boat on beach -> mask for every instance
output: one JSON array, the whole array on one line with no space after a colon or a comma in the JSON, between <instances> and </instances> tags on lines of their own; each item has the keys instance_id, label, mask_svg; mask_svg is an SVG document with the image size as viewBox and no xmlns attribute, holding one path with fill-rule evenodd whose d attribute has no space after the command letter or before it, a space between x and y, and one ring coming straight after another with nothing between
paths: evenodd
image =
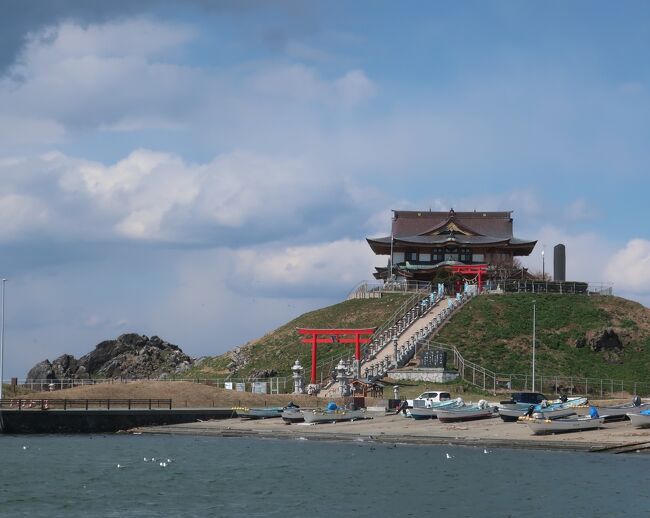
<instances>
[{"instance_id":1,"label":"boat on beach","mask_svg":"<svg viewBox=\"0 0 650 518\"><path fill-rule=\"evenodd\" d=\"M266 407L262 408L240 408L236 409L237 417L248 419L258 419L277 418L281 417L283 411L283 407Z\"/></svg>"},{"instance_id":2,"label":"boat on beach","mask_svg":"<svg viewBox=\"0 0 650 518\"><path fill-rule=\"evenodd\" d=\"M305 423L313 424L332 423L348 421L351 421L368 418L364 410L354 410L338 408L334 410L301 410Z\"/></svg>"},{"instance_id":3,"label":"boat on beach","mask_svg":"<svg viewBox=\"0 0 650 518\"><path fill-rule=\"evenodd\" d=\"M638 413L628 413L627 416L633 425L640 428L650 427L650 410L643 410Z\"/></svg>"},{"instance_id":4,"label":"boat on beach","mask_svg":"<svg viewBox=\"0 0 650 518\"><path fill-rule=\"evenodd\" d=\"M599 414L607 421L622 420L628 418L629 414L637 414L650 409L650 405L642 402L639 396L635 396L631 403L619 405L597 407Z\"/></svg>"},{"instance_id":5,"label":"boat on beach","mask_svg":"<svg viewBox=\"0 0 650 518\"><path fill-rule=\"evenodd\" d=\"M575 415L576 413L574 408L568 407L570 408L562 408L546 410L539 412L535 412L531 418L546 419L557 419ZM519 409L515 409L499 408L498 411L499 415L504 422L515 422L523 419L530 413L530 409L523 410Z\"/></svg>"},{"instance_id":6,"label":"boat on beach","mask_svg":"<svg viewBox=\"0 0 650 518\"><path fill-rule=\"evenodd\" d=\"M458 408L464 404L461 398L447 401L442 401L437 403L433 403L429 406L425 407L414 407L409 410L411 417L417 420L432 419L436 417L439 410Z\"/></svg>"},{"instance_id":7,"label":"boat on beach","mask_svg":"<svg viewBox=\"0 0 650 518\"><path fill-rule=\"evenodd\" d=\"M582 431L596 429L602 425L604 421L604 417L580 416L569 417L558 419L534 419L526 421L526 423L535 435Z\"/></svg>"},{"instance_id":8,"label":"boat on beach","mask_svg":"<svg viewBox=\"0 0 650 518\"><path fill-rule=\"evenodd\" d=\"M461 406L457 408L441 409L437 411L437 417L439 421L445 423L454 422L458 422L490 418L495 415L494 410L487 401L481 400L475 405Z\"/></svg>"},{"instance_id":9,"label":"boat on beach","mask_svg":"<svg viewBox=\"0 0 650 518\"><path fill-rule=\"evenodd\" d=\"M287 406L283 408L281 415L283 421L288 424L304 422L304 418L299 406L292 403L291 401Z\"/></svg>"}]
</instances>

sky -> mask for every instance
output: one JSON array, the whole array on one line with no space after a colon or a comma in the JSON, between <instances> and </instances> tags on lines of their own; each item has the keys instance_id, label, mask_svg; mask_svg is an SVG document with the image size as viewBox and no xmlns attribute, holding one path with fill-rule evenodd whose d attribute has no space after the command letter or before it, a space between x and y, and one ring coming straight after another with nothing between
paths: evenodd
<instances>
[{"instance_id":1,"label":"sky","mask_svg":"<svg viewBox=\"0 0 650 518\"><path fill-rule=\"evenodd\" d=\"M190 1L4 0L0 8L0 273L6 279L4 376L23 378L34 363L69 353L80 357L100 342L128 332L160 336L195 357L218 354L260 336L304 312L341 301L358 282L372 278L373 267L386 265L386 257L374 257L364 238L389 235L391 210L512 210L516 237L539 240L525 265L540 272L544 249L549 272L554 244L566 244L568 279L612 283L616 294L650 305L650 221L647 202L650 189L650 4L643 1L518 1L354 1Z\"/></svg>"}]
</instances>

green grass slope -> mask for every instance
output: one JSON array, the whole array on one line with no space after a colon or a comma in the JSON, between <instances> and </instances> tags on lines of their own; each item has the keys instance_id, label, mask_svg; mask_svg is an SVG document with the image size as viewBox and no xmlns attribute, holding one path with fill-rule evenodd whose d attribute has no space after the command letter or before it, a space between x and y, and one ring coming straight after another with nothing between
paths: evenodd
<instances>
[{"instance_id":1,"label":"green grass slope","mask_svg":"<svg viewBox=\"0 0 650 518\"><path fill-rule=\"evenodd\" d=\"M530 294L478 296L453 317L434 340L457 346L466 358L496 372L517 374L530 372L532 355L533 300L536 300L537 328L536 370L543 375L566 375L639 381L650 380L650 310L637 303L616 297ZM575 341L589 333L610 327L615 328L624 341L624 349L619 363L610 363L602 352L594 352L589 347L575 348Z\"/></svg>"},{"instance_id":2,"label":"green grass slope","mask_svg":"<svg viewBox=\"0 0 650 518\"><path fill-rule=\"evenodd\" d=\"M357 299L347 301L304 314L261 338L248 343L240 348L240 355L246 363L236 371L235 378L248 377L252 372L262 369L275 369L280 376L291 376L290 368L297 358L308 372L311 364L311 345L302 343L295 328L355 328L379 326L391 317L407 299L407 295L397 294L389 294L377 299ZM232 362L233 356L231 352L205 360L182 377L226 377L229 373L228 365ZM319 360L340 355L342 351L348 350L353 353L354 344L320 344L318 350Z\"/></svg>"}]
</instances>

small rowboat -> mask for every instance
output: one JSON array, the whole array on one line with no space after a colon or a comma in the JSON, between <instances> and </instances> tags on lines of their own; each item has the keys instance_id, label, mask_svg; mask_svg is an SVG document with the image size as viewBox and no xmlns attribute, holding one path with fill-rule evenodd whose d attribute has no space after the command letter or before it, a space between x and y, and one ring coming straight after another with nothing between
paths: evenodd
<instances>
[{"instance_id":1,"label":"small rowboat","mask_svg":"<svg viewBox=\"0 0 650 518\"><path fill-rule=\"evenodd\" d=\"M301 412L306 423L314 424L329 423L348 421L352 421L360 419L367 419L365 411L361 410L356 410L339 409L335 410L327 410L323 411L313 410L302 410Z\"/></svg>"},{"instance_id":2,"label":"small rowboat","mask_svg":"<svg viewBox=\"0 0 650 518\"><path fill-rule=\"evenodd\" d=\"M436 418L439 411L441 410L457 408L464 404L460 398L457 399L434 403L429 407L414 407L409 410L411 417L417 420L422 420Z\"/></svg>"},{"instance_id":3,"label":"small rowboat","mask_svg":"<svg viewBox=\"0 0 650 518\"><path fill-rule=\"evenodd\" d=\"M258 419L277 418L281 417L283 409L282 407L266 407L264 408L259 408L237 409L236 411L238 417L249 419Z\"/></svg>"},{"instance_id":4,"label":"small rowboat","mask_svg":"<svg viewBox=\"0 0 650 518\"><path fill-rule=\"evenodd\" d=\"M551 410L547 410L540 412L534 412L532 417L528 417L530 410L522 410L499 408L498 411L499 415L504 422L513 422L531 419L556 419L571 416L576 414L575 409L567 408Z\"/></svg>"},{"instance_id":5,"label":"small rowboat","mask_svg":"<svg viewBox=\"0 0 650 518\"><path fill-rule=\"evenodd\" d=\"M650 410L644 410L639 413L630 413L626 414L629 419L634 426L641 428L650 427Z\"/></svg>"},{"instance_id":6,"label":"small rowboat","mask_svg":"<svg viewBox=\"0 0 650 518\"><path fill-rule=\"evenodd\" d=\"M494 416L494 410L486 401L482 400L478 404L455 408L438 410L437 415L439 421L444 423L466 421L490 418Z\"/></svg>"},{"instance_id":7,"label":"small rowboat","mask_svg":"<svg viewBox=\"0 0 650 518\"><path fill-rule=\"evenodd\" d=\"M650 405L641 402L641 399L637 396L635 396L631 403L621 405L597 407L599 414L607 420L605 421L610 421L626 419L629 414L637 414L650 409Z\"/></svg>"},{"instance_id":8,"label":"small rowboat","mask_svg":"<svg viewBox=\"0 0 650 518\"><path fill-rule=\"evenodd\" d=\"M295 423L304 422L304 417L300 410L299 406L287 406L282 410L281 416L284 422L288 424Z\"/></svg>"},{"instance_id":9,"label":"small rowboat","mask_svg":"<svg viewBox=\"0 0 650 518\"><path fill-rule=\"evenodd\" d=\"M582 431L600 428L605 418L599 417L581 416L583 417L571 417L551 420L549 419L536 419L525 422L535 435Z\"/></svg>"}]
</instances>

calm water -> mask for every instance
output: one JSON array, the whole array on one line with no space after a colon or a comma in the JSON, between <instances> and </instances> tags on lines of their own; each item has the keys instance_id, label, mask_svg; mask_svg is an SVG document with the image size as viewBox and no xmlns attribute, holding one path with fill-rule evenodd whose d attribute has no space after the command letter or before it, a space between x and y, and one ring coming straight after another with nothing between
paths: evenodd
<instances>
[{"instance_id":1,"label":"calm water","mask_svg":"<svg viewBox=\"0 0 650 518\"><path fill-rule=\"evenodd\" d=\"M650 456L616 455L512 450L497 449L485 454L483 448L374 445L370 443L332 443L241 439L138 436L0 436L0 516L17 517L47 516L52 517L247 516L309 517L370 516L537 517L569 516L574 517L647 516L650 512ZM160 467L158 459L173 459L166 468ZM143 462L144 458L157 458L156 462Z\"/></svg>"}]
</instances>

